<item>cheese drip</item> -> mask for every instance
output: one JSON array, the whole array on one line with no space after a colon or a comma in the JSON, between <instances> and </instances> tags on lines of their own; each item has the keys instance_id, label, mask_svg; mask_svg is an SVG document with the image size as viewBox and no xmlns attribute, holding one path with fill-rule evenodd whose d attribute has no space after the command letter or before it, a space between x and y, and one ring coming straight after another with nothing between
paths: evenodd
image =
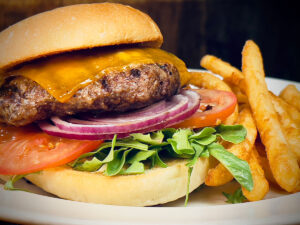
<instances>
[{"instance_id":1,"label":"cheese drip","mask_svg":"<svg viewBox=\"0 0 300 225\"><path fill-rule=\"evenodd\" d=\"M19 69L10 72L9 75L20 75L35 81L43 87L51 95L60 102L67 102L78 90L99 79L107 73L114 71L122 71L140 64L169 63L174 65L179 71L181 79L181 85L185 85L189 78L189 74L183 61L178 58L174 55L160 49L150 48L130 48L126 49L116 49L97 52L92 51L90 54L80 53L74 53L54 56L25 65Z\"/></svg>"}]
</instances>

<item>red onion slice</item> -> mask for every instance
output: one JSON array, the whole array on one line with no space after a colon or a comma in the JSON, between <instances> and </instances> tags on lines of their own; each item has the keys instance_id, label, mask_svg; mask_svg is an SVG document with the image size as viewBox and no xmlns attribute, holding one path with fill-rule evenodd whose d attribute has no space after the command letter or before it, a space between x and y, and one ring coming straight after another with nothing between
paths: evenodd
<instances>
[{"instance_id":1,"label":"red onion slice","mask_svg":"<svg viewBox=\"0 0 300 225\"><path fill-rule=\"evenodd\" d=\"M180 94L173 97L170 101L166 102L166 106L165 110L169 110L168 111L168 113L159 113L160 116L159 119L152 120L153 124L146 123L146 126L140 127L142 119L135 123L139 125L134 126L132 125L134 121L129 119L129 123L124 125L125 130L120 132L115 131L111 132L97 132L89 131L91 132L72 131L61 129L62 125L71 123L67 121L64 121L57 117L51 118L56 124L54 125L49 122L45 121L40 122L39 125L41 129L50 135L68 138L72 139L87 140L96 140L101 139L108 140L113 138L114 134L118 134L118 138L123 138L127 137L132 133L145 133L154 131L169 127L175 124L180 122L194 114L198 110L200 103L200 98L199 94L193 91L187 90L183 90ZM96 126L94 125L76 124L72 124L73 127L85 127ZM111 127L120 127L114 123ZM135 112L138 116L142 110L138 111L140 112ZM127 120L121 120L123 124ZM148 111L143 109L143 113ZM132 117L127 115L128 119ZM158 111L159 107L155 106ZM180 111L181 108L185 109ZM167 114L167 117L164 115Z\"/></svg>"},{"instance_id":2,"label":"red onion slice","mask_svg":"<svg viewBox=\"0 0 300 225\"><path fill-rule=\"evenodd\" d=\"M78 123L87 122L84 124L97 124L101 123L106 124L116 124L121 123L125 121L136 121L136 119L140 117L144 118L144 117L153 115L154 113L158 113L166 109L166 101L161 101L148 107L146 107L138 110L122 113L108 113L103 113L99 116L88 116L86 115L84 119L89 121L84 121L79 119L71 118L68 122L75 123L73 122Z\"/></svg>"},{"instance_id":3,"label":"red onion slice","mask_svg":"<svg viewBox=\"0 0 300 225\"><path fill-rule=\"evenodd\" d=\"M174 116L169 118L165 121L162 121L162 122L138 131L140 133L146 133L151 132L162 129L167 127L171 127L171 126L180 122L181 122L194 114L199 109L200 103L200 97L198 93L191 91L184 90L182 93L189 98L188 108L180 113Z\"/></svg>"},{"instance_id":4,"label":"red onion slice","mask_svg":"<svg viewBox=\"0 0 300 225\"><path fill-rule=\"evenodd\" d=\"M38 123L39 127L46 133L52 136L55 136L65 138L81 140L109 140L113 139L114 135L115 134L107 134L87 133L82 133L66 131L61 130L56 126L53 125L47 121L43 121ZM130 135L130 133L119 133L118 135L117 133L118 138L122 138L129 137Z\"/></svg>"},{"instance_id":5,"label":"red onion slice","mask_svg":"<svg viewBox=\"0 0 300 225\"><path fill-rule=\"evenodd\" d=\"M118 117L119 122L117 122L110 124L99 122L95 122L90 125L91 121L82 121L81 124L69 122L58 117L52 117L51 119L58 128L62 130L80 133L101 133L110 134L121 133L125 133L144 128L161 122L187 109L188 105L188 98L183 95L179 94L180 95L173 96L170 101L166 101L166 107L156 112L154 112L150 115L146 116L145 117L143 113L136 117L122 118L122 116ZM152 111L152 107L150 106L146 112Z\"/></svg>"}]
</instances>

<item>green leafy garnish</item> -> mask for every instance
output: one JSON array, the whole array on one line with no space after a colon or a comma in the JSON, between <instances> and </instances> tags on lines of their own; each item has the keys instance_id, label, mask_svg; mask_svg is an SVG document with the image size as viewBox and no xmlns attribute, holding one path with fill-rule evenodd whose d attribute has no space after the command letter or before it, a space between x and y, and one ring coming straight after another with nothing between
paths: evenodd
<instances>
[{"instance_id":1,"label":"green leafy garnish","mask_svg":"<svg viewBox=\"0 0 300 225\"><path fill-rule=\"evenodd\" d=\"M247 134L247 130L241 125L222 125L222 124L216 127L216 129L218 134L223 140L237 144L243 141L245 138Z\"/></svg>"},{"instance_id":2,"label":"green leafy garnish","mask_svg":"<svg viewBox=\"0 0 300 225\"><path fill-rule=\"evenodd\" d=\"M107 168L105 172L105 175L112 176L117 175L122 169L125 164L126 158L128 154L132 149L130 149L125 151L119 150L115 151L114 154L114 159L111 161L107 163Z\"/></svg>"},{"instance_id":3,"label":"green leafy garnish","mask_svg":"<svg viewBox=\"0 0 300 225\"><path fill-rule=\"evenodd\" d=\"M241 203L245 202L247 200L245 196L243 195L242 190L240 187L239 189L238 189L232 194L227 193L223 192L222 193L227 199L226 203L233 203L231 204Z\"/></svg>"},{"instance_id":4,"label":"green leafy garnish","mask_svg":"<svg viewBox=\"0 0 300 225\"><path fill-rule=\"evenodd\" d=\"M221 144L215 143L213 143L208 146L209 153L213 156L224 165L237 181L244 187L248 190L251 191L253 188L253 181L249 165L246 161L240 159L231 153L227 151L226 150Z\"/></svg>"},{"instance_id":5,"label":"green leafy garnish","mask_svg":"<svg viewBox=\"0 0 300 225\"><path fill-rule=\"evenodd\" d=\"M144 173L145 169L144 168L144 164L140 162L136 161L134 163L130 165L130 167L125 170L121 171L121 173L119 174L125 175L136 174L140 174Z\"/></svg>"},{"instance_id":6,"label":"green leafy garnish","mask_svg":"<svg viewBox=\"0 0 300 225\"><path fill-rule=\"evenodd\" d=\"M134 140L137 140L143 143L153 145L158 145L162 144L162 143L164 136L161 130L156 132L148 133L149 134L136 133L129 135L132 136Z\"/></svg>"},{"instance_id":7,"label":"green leafy garnish","mask_svg":"<svg viewBox=\"0 0 300 225\"><path fill-rule=\"evenodd\" d=\"M208 137L215 133L217 131L214 128L210 127L206 127L204 128L198 132L195 133L188 137L191 139L199 139L203 138Z\"/></svg>"},{"instance_id":8,"label":"green leafy garnish","mask_svg":"<svg viewBox=\"0 0 300 225\"><path fill-rule=\"evenodd\" d=\"M127 163L132 164L135 162L140 162L146 160L150 157L152 156L157 152L153 150L148 150L150 151L141 151L137 152L137 153L127 160Z\"/></svg>"},{"instance_id":9,"label":"green leafy garnish","mask_svg":"<svg viewBox=\"0 0 300 225\"><path fill-rule=\"evenodd\" d=\"M159 156L158 152L157 150L152 158L152 167L157 166L164 168L168 167L167 166L167 164L163 162L163 161Z\"/></svg>"},{"instance_id":10,"label":"green leafy garnish","mask_svg":"<svg viewBox=\"0 0 300 225\"><path fill-rule=\"evenodd\" d=\"M194 157L186 164L189 167L195 166L194 165L197 161L197 160L200 156L201 154L204 150L204 146L199 144L196 142L192 143L191 144L195 151Z\"/></svg>"},{"instance_id":11,"label":"green leafy garnish","mask_svg":"<svg viewBox=\"0 0 300 225\"><path fill-rule=\"evenodd\" d=\"M173 137L168 139L168 141L171 145L173 149L176 154L186 158L191 157L189 156L194 155L195 152L191 145L189 141L189 136L193 134L193 132L189 129L179 129L173 136Z\"/></svg>"},{"instance_id":12,"label":"green leafy garnish","mask_svg":"<svg viewBox=\"0 0 300 225\"><path fill-rule=\"evenodd\" d=\"M24 174L22 175L17 175L11 176L9 180L4 184L4 188L5 190L18 191L22 191L31 192L29 191L28 190L14 187L15 183L19 180L26 177L26 176L30 174ZM34 173L38 173L40 172L36 172Z\"/></svg>"},{"instance_id":13,"label":"green leafy garnish","mask_svg":"<svg viewBox=\"0 0 300 225\"><path fill-rule=\"evenodd\" d=\"M27 174L25 175L17 175L10 177L10 179L5 183L4 188L6 190L22 191L26 191L26 190L18 188L15 188L14 186L15 182L16 182L21 179L25 177Z\"/></svg>"},{"instance_id":14,"label":"green leafy garnish","mask_svg":"<svg viewBox=\"0 0 300 225\"><path fill-rule=\"evenodd\" d=\"M189 194L190 180L193 169L193 167L189 167L188 170L188 175L187 190L185 200L185 205L186 207L188 202L189 196Z\"/></svg>"},{"instance_id":15,"label":"green leafy garnish","mask_svg":"<svg viewBox=\"0 0 300 225\"><path fill-rule=\"evenodd\" d=\"M104 164L96 157L94 157L90 160L85 160L85 161L81 163L77 163L74 167L75 170L91 172L96 171L101 168L100 167Z\"/></svg>"}]
</instances>

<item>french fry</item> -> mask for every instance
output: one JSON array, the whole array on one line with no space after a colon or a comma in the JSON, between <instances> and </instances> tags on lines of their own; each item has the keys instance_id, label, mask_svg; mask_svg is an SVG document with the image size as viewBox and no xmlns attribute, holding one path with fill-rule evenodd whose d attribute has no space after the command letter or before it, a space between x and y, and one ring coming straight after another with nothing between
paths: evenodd
<instances>
[{"instance_id":1,"label":"french fry","mask_svg":"<svg viewBox=\"0 0 300 225\"><path fill-rule=\"evenodd\" d=\"M246 91L253 114L263 143L266 148L267 155L273 175L279 185L288 192L294 191L300 182L300 171L295 154L290 150L286 139L270 97L265 80L262 56L258 47L253 41L249 40L245 45L242 52L242 70L245 77Z\"/></svg>"},{"instance_id":2,"label":"french fry","mask_svg":"<svg viewBox=\"0 0 300 225\"><path fill-rule=\"evenodd\" d=\"M287 85L281 92L279 96L287 102L295 107L299 112L300 110L300 91L298 91L295 85Z\"/></svg>"},{"instance_id":3,"label":"french fry","mask_svg":"<svg viewBox=\"0 0 300 225\"><path fill-rule=\"evenodd\" d=\"M255 139L256 139L257 131L253 117L252 117L250 109L246 107L240 112L239 117L237 123L243 125L247 130L247 134L246 139L242 142L241 143L230 146L227 150L232 153L239 158L247 161L250 156L251 150L254 145ZM215 168L209 169L208 173L205 180L205 184L209 186L219 186L225 184L229 182L233 179L233 177L229 171L221 164L218 164Z\"/></svg>"},{"instance_id":4,"label":"french fry","mask_svg":"<svg viewBox=\"0 0 300 225\"><path fill-rule=\"evenodd\" d=\"M269 190L269 184L264 174L264 171L259 163L257 150L256 149L254 144L251 154L250 158L248 161L251 171L253 181L254 185L253 190L249 191L243 187L242 188L243 195L250 201L257 201L263 199L268 192Z\"/></svg>"},{"instance_id":5,"label":"french fry","mask_svg":"<svg viewBox=\"0 0 300 225\"><path fill-rule=\"evenodd\" d=\"M225 81L233 84L239 86L244 77L241 71L234 67L230 64L214 56L210 55L206 55L200 60L200 65L204 68L213 72L214 73L219 75L223 77Z\"/></svg>"},{"instance_id":6,"label":"french fry","mask_svg":"<svg viewBox=\"0 0 300 225\"><path fill-rule=\"evenodd\" d=\"M275 179L270 168L269 162L267 158L264 145L262 144L260 140L257 139L255 143L255 146L258 160L264 171L265 176L268 181L274 184L277 184Z\"/></svg>"},{"instance_id":7,"label":"french fry","mask_svg":"<svg viewBox=\"0 0 300 225\"><path fill-rule=\"evenodd\" d=\"M235 95L236 95L238 103L241 104L248 104L248 99L247 97L241 90L238 86L231 84L229 84L230 87Z\"/></svg>"},{"instance_id":8,"label":"french fry","mask_svg":"<svg viewBox=\"0 0 300 225\"><path fill-rule=\"evenodd\" d=\"M274 99L275 97L276 99L289 115L294 122L298 126L296 127L300 129L300 111L298 111L295 107L288 103L283 99L282 98L275 95L273 95Z\"/></svg>"},{"instance_id":9,"label":"french fry","mask_svg":"<svg viewBox=\"0 0 300 225\"><path fill-rule=\"evenodd\" d=\"M213 89L227 91L232 92L231 88L223 81L217 77L207 72L190 72L191 74L190 84L200 87L208 89ZM238 115L238 105L237 105L234 112L222 123L227 124L234 124L237 119Z\"/></svg>"},{"instance_id":10,"label":"french fry","mask_svg":"<svg viewBox=\"0 0 300 225\"><path fill-rule=\"evenodd\" d=\"M298 129L300 129L300 111L299 111L293 106L289 104L285 101L277 96L276 97L277 101L281 102L280 103L285 109L291 118L295 123Z\"/></svg>"},{"instance_id":11,"label":"french fry","mask_svg":"<svg viewBox=\"0 0 300 225\"><path fill-rule=\"evenodd\" d=\"M232 91L228 84L227 84L219 78L208 72L190 72L191 76L190 77L190 84L207 89L213 89L227 91L232 92Z\"/></svg>"},{"instance_id":12,"label":"french fry","mask_svg":"<svg viewBox=\"0 0 300 225\"><path fill-rule=\"evenodd\" d=\"M300 161L300 130L297 126L295 122L293 121L284 107L278 99L273 93L270 93L273 105L279 117L281 126L282 126L284 134L286 138L290 148L297 155L298 161L299 163Z\"/></svg>"}]
</instances>

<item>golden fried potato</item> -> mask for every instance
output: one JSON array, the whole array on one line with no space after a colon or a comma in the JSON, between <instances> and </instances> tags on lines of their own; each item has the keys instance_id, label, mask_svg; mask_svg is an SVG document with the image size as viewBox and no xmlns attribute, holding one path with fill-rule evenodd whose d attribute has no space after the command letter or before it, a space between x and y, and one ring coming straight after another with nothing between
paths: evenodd
<instances>
[{"instance_id":1,"label":"golden fried potato","mask_svg":"<svg viewBox=\"0 0 300 225\"><path fill-rule=\"evenodd\" d=\"M190 81L189 83L198 87L204 88L207 89L213 89L227 91L232 92L231 88L223 81L210 73L206 72L190 72L191 76ZM234 124L237 119L238 115L238 105L237 105L234 112L222 123L227 124Z\"/></svg>"},{"instance_id":2,"label":"golden fried potato","mask_svg":"<svg viewBox=\"0 0 300 225\"><path fill-rule=\"evenodd\" d=\"M295 122L293 121L284 107L285 106L280 103L282 102L277 100L280 99L272 93L270 93L273 105L279 117L281 126L282 126L284 134L290 147L297 156L298 160L299 163L300 161L300 130L297 126Z\"/></svg>"},{"instance_id":3,"label":"golden fried potato","mask_svg":"<svg viewBox=\"0 0 300 225\"><path fill-rule=\"evenodd\" d=\"M255 201L262 200L268 192L269 190L269 184L264 174L264 171L259 163L257 150L256 149L254 144L252 151L251 152L250 160L249 158L248 162L250 166L252 177L254 184L252 191L249 191L243 187L242 188L243 195L250 201Z\"/></svg>"},{"instance_id":4,"label":"golden fried potato","mask_svg":"<svg viewBox=\"0 0 300 225\"><path fill-rule=\"evenodd\" d=\"M276 99L289 115L294 122L298 126L296 127L300 129L300 111L298 111L295 107L288 103L283 99L280 97L273 95L274 99L275 97Z\"/></svg>"},{"instance_id":5,"label":"golden fried potato","mask_svg":"<svg viewBox=\"0 0 300 225\"><path fill-rule=\"evenodd\" d=\"M281 92L279 96L287 102L296 108L297 108L298 111L300 111L300 91L298 90L297 89L295 85L287 85Z\"/></svg>"},{"instance_id":6,"label":"golden fried potato","mask_svg":"<svg viewBox=\"0 0 300 225\"><path fill-rule=\"evenodd\" d=\"M241 91L240 87L237 86L232 84L229 84L230 87L234 94L236 95L238 103L241 104L248 104L248 99L246 95Z\"/></svg>"},{"instance_id":7,"label":"golden fried potato","mask_svg":"<svg viewBox=\"0 0 300 225\"><path fill-rule=\"evenodd\" d=\"M241 71L234 67L228 63L214 56L210 55L206 55L200 60L200 65L204 68L213 72L214 73L219 75L223 77L225 81L233 84L239 86L244 77Z\"/></svg>"},{"instance_id":8,"label":"golden fried potato","mask_svg":"<svg viewBox=\"0 0 300 225\"><path fill-rule=\"evenodd\" d=\"M273 184L277 184L277 183L272 173L267 156L266 154L264 145L261 143L261 139L260 141L258 137L255 143L255 147L256 151L253 153L257 154L256 153L258 154L256 155L260 164L262 167L263 168L266 179Z\"/></svg>"},{"instance_id":9,"label":"golden fried potato","mask_svg":"<svg viewBox=\"0 0 300 225\"><path fill-rule=\"evenodd\" d=\"M238 119L237 124L240 124L244 126L247 130L247 134L246 138L242 143L232 145L226 149L232 153L239 158L244 160L248 160L250 156L251 150L254 145L255 139L256 139L257 131L254 120L251 114L249 107L244 107L240 113ZM205 184L209 186L217 186L222 185L229 182L233 179L233 177L229 171L221 164L218 164L216 167L209 170L205 180Z\"/></svg>"},{"instance_id":10,"label":"golden fried potato","mask_svg":"<svg viewBox=\"0 0 300 225\"><path fill-rule=\"evenodd\" d=\"M250 40L245 43L242 53L242 70L245 77L246 91L253 114L263 143L266 148L267 155L273 175L279 185L288 192L293 192L300 182L300 171L295 154L293 152L289 147L285 136L281 126L276 112L272 103L271 98L266 85L262 58L260 50L256 44Z\"/></svg>"},{"instance_id":11,"label":"golden fried potato","mask_svg":"<svg viewBox=\"0 0 300 225\"><path fill-rule=\"evenodd\" d=\"M207 89L213 89L227 91L232 92L232 91L228 84L227 84L219 78L208 72L190 72L191 76L190 77L190 81L189 83L198 87L204 88Z\"/></svg>"}]
</instances>

